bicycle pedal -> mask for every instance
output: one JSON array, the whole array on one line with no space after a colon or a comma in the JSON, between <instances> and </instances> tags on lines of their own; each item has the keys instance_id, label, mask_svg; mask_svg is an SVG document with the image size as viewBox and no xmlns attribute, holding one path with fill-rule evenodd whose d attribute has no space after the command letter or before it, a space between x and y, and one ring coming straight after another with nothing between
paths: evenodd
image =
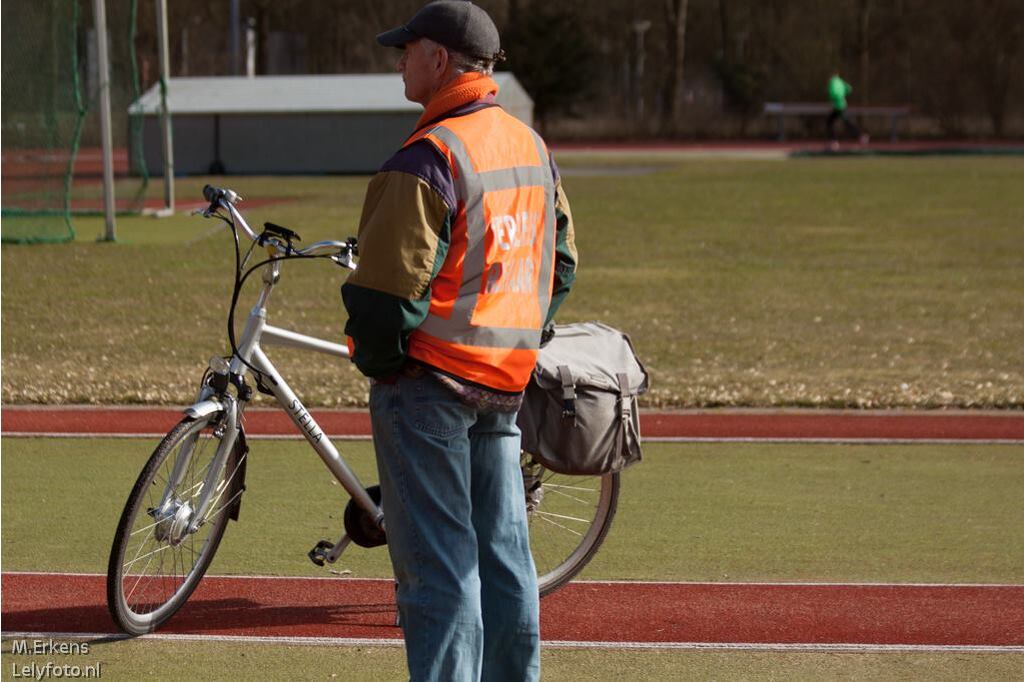
<instances>
[{"instance_id":1,"label":"bicycle pedal","mask_svg":"<svg viewBox=\"0 0 1024 682\"><path fill-rule=\"evenodd\" d=\"M327 561L327 556L334 547L334 543L324 540L320 540L315 547L308 552L309 559L317 566L323 567Z\"/></svg>"}]
</instances>

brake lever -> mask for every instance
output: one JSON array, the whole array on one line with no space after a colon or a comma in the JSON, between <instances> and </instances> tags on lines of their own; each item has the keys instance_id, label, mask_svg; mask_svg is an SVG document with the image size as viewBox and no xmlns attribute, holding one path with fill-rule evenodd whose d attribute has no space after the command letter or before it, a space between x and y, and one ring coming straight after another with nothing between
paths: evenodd
<instances>
[{"instance_id":1,"label":"brake lever","mask_svg":"<svg viewBox=\"0 0 1024 682\"><path fill-rule=\"evenodd\" d=\"M208 206L204 208L195 208L188 214L192 216L199 215L205 218L209 218L215 215L217 211L222 206L217 199Z\"/></svg>"},{"instance_id":2,"label":"brake lever","mask_svg":"<svg viewBox=\"0 0 1024 682\"><path fill-rule=\"evenodd\" d=\"M353 259L359 255L358 246L358 242L356 237L349 237L346 241L346 247L343 253L333 257L332 258L336 263L353 271L357 269L357 265Z\"/></svg>"},{"instance_id":3,"label":"brake lever","mask_svg":"<svg viewBox=\"0 0 1024 682\"><path fill-rule=\"evenodd\" d=\"M357 265L353 260L353 253L347 250L342 255L341 253L330 257L334 262L341 266L354 271L357 269Z\"/></svg>"}]
</instances>

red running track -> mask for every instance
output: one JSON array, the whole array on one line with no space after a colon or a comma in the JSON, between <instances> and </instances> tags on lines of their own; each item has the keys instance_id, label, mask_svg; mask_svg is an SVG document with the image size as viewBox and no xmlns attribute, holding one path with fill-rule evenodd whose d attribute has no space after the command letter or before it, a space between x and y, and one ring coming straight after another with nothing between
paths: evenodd
<instances>
[{"instance_id":1,"label":"red running track","mask_svg":"<svg viewBox=\"0 0 1024 682\"><path fill-rule=\"evenodd\" d=\"M1024 586L852 585L646 583L587 583L572 584L542 601L542 640L549 642L603 642L662 645L689 643L816 644L1021 647L1024 643ZM398 639L392 583L382 580L218 577L207 577L187 604L160 632L223 636ZM112 633L116 631L105 607L104 576L4 573L2 615L4 632Z\"/></svg>"},{"instance_id":2,"label":"red running track","mask_svg":"<svg viewBox=\"0 0 1024 682\"><path fill-rule=\"evenodd\" d=\"M647 439L668 438L688 440L755 440L896 441L908 440L937 441L1024 441L1024 413L917 412L755 411L694 411L690 412L645 412L641 414L641 431ZM183 416L179 408L117 408L9 406L2 409L2 430L4 434L118 434L163 435ZM370 431L368 412L361 410L314 410L313 415L326 433L332 436L368 437ZM297 429L281 409L251 409L246 412L245 427L250 435L297 435Z\"/></svg>"}]
</instances>

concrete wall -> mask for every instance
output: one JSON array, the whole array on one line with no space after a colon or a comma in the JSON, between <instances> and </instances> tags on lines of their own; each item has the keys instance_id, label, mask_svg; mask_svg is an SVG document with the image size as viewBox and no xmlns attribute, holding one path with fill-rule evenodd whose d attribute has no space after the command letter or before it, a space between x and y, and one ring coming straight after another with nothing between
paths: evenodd
<instances>
[{"instance_id":1,"label":"concrete wall","mask_svg":"<svg viewBox=\"0 0 1024 682\"><path fill-rule=\"evenodd\" d=\"M397 150L414 128L418 113L394 113L319 114L311 113L279 114L219 114L219 156L225 174L281 174L372 173ZM172 116L175 175L210 175L216 157L215 116L206 114ZM159 120L158 116L146 115L143 127L143 155L150 176L162 176L163 168Z\"/></svg>"}]
</instances>

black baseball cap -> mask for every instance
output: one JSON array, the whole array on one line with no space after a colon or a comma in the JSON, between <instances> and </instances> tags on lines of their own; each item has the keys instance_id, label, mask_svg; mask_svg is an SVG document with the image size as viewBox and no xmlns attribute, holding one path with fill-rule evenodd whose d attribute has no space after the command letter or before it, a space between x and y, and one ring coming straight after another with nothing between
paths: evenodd
<instances>
[{"instance_id":1,"label":"black baseball cap","mask_svg":"<svg viewBox=\"0 0 1024 682\"><path fill-rule=\"evenodd\" d=\"M402 47L408 43L421 38L427 38L449 49L474 57L484 59L496 59L500 52L500 38L497 28L487 12L467 0L438 0L423 6L405 25L377 35L378 43L386 47Z\"/></svg>"}]
</instances>

